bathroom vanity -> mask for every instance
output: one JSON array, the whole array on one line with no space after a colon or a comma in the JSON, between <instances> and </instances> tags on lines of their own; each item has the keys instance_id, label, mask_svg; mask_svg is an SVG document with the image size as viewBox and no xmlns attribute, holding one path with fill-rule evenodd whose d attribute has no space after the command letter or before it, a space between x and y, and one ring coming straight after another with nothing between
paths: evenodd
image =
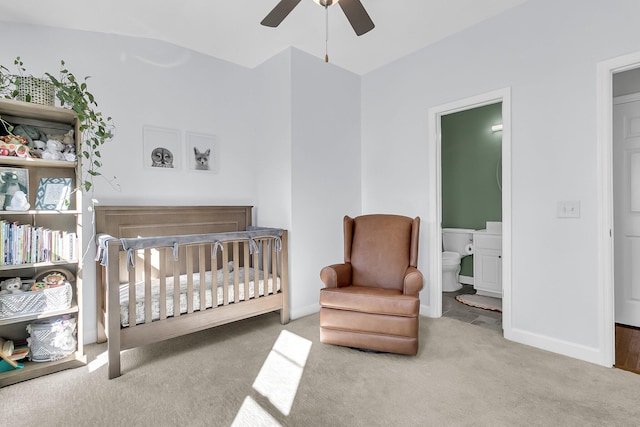
<instances>
[{"instance_id":1,"label":"bathroom vanity","mask_svg":"<svg viewBox=\"0 0 640 427\"><path fill-rule=\"evenodd\" d=\"M502 298L502 239L501 226L494 225L488 223L487 229L482 230L478 230L473 233L473 239L474 253L473 257L474 279L474 288L477 294L493 297Z\"/></svg>"}]
</instances>

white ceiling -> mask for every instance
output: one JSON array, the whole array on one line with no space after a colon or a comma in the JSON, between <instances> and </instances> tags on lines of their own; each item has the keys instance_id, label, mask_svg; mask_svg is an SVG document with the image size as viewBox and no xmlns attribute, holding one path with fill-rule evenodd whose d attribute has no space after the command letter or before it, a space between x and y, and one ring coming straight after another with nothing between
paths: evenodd
<instances>
[{"instance_id":1,"label":"white ceiling","mask_svg":"<svg viewBox=\"0 0 640 427\"><path fill-rule=\"evenodd\" d=\"M277 28L268 28L259 24L279 0L34 0L0 0L0 21L27 23L156 39L165 41L247 67L253 68L288 47L293 46L320 58L325 56L325 10L311 0L303 0ZM372 31L360 37L356 36L338 4L329 8L329 33L328 50L330 62L358 74L363 74L527 1L523 0L361 0L376 26Z\"/></svg>"}]
</instances>

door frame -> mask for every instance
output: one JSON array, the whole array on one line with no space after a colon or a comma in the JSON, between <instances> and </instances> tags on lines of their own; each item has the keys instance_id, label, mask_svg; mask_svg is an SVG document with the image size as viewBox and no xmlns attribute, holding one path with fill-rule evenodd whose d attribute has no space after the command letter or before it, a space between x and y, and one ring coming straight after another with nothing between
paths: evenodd
<instances>
[{"instance_id":1,"label":"door frame","mask_svg":"<svg viewBox=\"0 0 640 427\"><path fill-rule=\"evenodd\" d=\"M598 257L601 261L598 265L598 292L600 296L598 300L599 347L601 356L600 365L611 367L615 364L615 301L614 296L615 288L614 284L613 199L613 74L640 67L640 51L597 63L597 133L598 215L597 227L598 237Z\"/></svg>"},{"instance_id":2,"label":"door frame","mask_svg":"<svg viewBox=\"0 0 640 427\"><path fill-rule=\"evenodd\" d=\"M511 174L511 87L501 89L430 108L428 113L429 127L429 183L429 210L430 238L428 262L429 267L429 305L428 309L430 317L442 317L442 230L441 157L441 120L442 116L492 104L502 102L502 121L503 125L501 150L502 158L502 268L503 293L502 306L504 336L508 336L511 328Z\"/></svg>"}]
</instances>

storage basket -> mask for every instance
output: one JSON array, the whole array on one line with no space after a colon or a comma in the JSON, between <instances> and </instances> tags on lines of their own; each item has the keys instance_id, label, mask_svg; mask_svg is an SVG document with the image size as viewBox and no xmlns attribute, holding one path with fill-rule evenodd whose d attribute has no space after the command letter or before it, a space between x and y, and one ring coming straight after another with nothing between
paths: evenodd
<instances>
[{"instance_id":1,"label":"storage basket","mask_svg":"<svg viewBox=\"0 0 640 427\"><path fill-rule=\"evenodd\" d=\"M6 294L0 295L0 319L2 319L30 314L56 310L68 309L71 305L73 291L70 283L66 282L64 285L46 289L39 291L30 291L12 294Z\"/></svg>"},{"instance_id":2,"label":"storage basket","mask_svg":"<svg viewBox=\"0 0 640 427\"><path fill-rule=\"evenodd\" d=\"M77 346L76 333L76 320L68 315L63 317L34 322L27 326L27 330L31 336L27 340L30 350L30 360L36 362L44 362L56 360L69 356L75 351Z\"/></svg>"},{"instance_id":3,"label":"storage basket","mask_svg":"<svg viewBox=\"0 0 640 427\"><path fill-rule=\"evenodd\" d=\"M54 106L55 98L55 87L51 81L30 76L25 77L21 76L16 76L16 88L18 93L17 98L19 100L44 105Z\"/></svg>"}]
</instances>

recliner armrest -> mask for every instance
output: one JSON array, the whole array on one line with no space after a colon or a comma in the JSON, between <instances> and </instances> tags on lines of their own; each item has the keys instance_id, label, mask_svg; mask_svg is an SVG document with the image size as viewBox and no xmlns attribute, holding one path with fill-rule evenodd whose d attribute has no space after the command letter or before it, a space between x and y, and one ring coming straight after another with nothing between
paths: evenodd
<instances>
[{"instance_id":1,"label":"recliner armrest","mask_svg":"<svg viewBox=\"0 0 640 427\"><path fill-rule=\"evenodd\" d=\"M347 286L351 284L352 272L351 263L343 263L341 264L334 264L323 268L320 273L320 277L327 288L337 288Z\"/></svg>"},{"instance_id":2,"label":"recliner armrest","mask_svg":"<svg viewBox=\"0 0 640 427\"><path fill-rule=\"evenodd\" d=\"M415 267L407 267L404 278L403 294L408 295L417 296L423 287L423 276L421 272Z\"/></svg>"}]
</instances>

